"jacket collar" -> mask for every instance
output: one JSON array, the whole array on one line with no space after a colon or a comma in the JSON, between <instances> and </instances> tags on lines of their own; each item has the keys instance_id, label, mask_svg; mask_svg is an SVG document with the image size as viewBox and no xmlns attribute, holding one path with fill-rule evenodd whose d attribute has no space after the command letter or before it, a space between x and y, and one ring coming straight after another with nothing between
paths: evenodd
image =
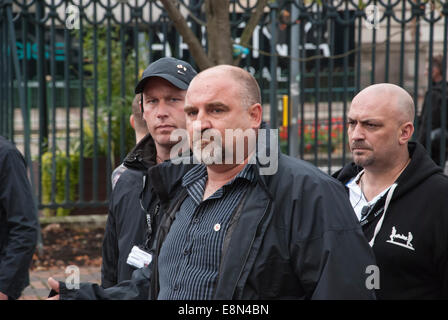
<instances>
[{"instance_id":1,"label":"jacket collar","mask_svg":"<svg viewBox=\"0 0 448 320\"><path fill-rule=\"evenodd\" d=\"M147 134L144 138L140 140L137 144L127 155L124 160L124 164L127 168L136 170L145 171L156 164L156 149L154 141L151 135Z\"/></svg>"}]
</instances>

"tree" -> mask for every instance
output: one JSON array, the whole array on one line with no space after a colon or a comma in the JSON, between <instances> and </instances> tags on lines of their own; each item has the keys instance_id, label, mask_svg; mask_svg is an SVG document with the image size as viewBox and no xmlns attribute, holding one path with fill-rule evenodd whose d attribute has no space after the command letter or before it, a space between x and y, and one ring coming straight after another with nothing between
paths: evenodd
<instances>
[{"instance_id":1,"label":"tree","mask_svg":"<svg viewBox=\"0 0 448 320\"><path fill-rule=\"evenodd\" d=\"M238 65L240 61L240 57L233 58L233 41L231 37L229 16L230 4L230 0L205 0L204 10L206 17L206 22L208 46L208 52L206 53L199 40L189 27L185 18L182 14L179 8L179 0L161 0L164 7L178 32L182 36L184 41L188 46L191 54L201 71L215 65L222 64L229 64ZM266 7L271 0L257 0L257 3L251 16L244 29L240 39L240 45L247 46L252 36L254 30L262 16Z\"/></svg>"}]
</instances>

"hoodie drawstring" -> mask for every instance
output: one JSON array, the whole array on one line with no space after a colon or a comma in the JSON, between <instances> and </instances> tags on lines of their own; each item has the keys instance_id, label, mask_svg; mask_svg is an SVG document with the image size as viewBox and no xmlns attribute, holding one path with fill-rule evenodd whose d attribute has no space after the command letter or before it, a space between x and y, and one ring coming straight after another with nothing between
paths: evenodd
<instances>
[{"instance_id":1,"label":"hoodie drawstring","mask_svg":"<svg viewBox=\"0 0 448 320\"><path fill-rule=\"evenodd\" d=\"M370 246L373 247L375 239L379 232L382 226L384 218L392 197L394 191L397 186L397 183L394 183L388 191L386 199L383 213L375 228L373 237L372 238L369 243Z\"/></svg>"}]
</instances>

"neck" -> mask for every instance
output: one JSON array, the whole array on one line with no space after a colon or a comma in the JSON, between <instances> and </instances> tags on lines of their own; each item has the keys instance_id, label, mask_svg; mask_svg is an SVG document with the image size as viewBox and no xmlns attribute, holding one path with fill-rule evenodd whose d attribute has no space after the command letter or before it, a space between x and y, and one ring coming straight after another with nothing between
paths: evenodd
<instances>
[{"instance_id":1,"label":"neck","mask_svg":"<svg viewBox=\"0 0 448 320\"><path fill-rule=\"evenodd\" d=\"M157 155L156 157L157 163L161 163L162 162L170 159L170 153L171 149L170 147L162 146L156 143L156 149Z\"/></svg>"},{"instance_id":2,"label":"neck","mask_svg":"<svg viewBox=\"0 0 448 320\"><path fill-rule=\"evenodd\" d=\"M219 165L213 165L207 166L208 182L214 185L223 185L231 180L243 169L247 162L247 158L244 163L240 164L232 165L225 164Z\"/></svg>"},{"instance_id":3,"label":"neck","mask_svg":"<svg viewBox=\"0 0 448 320\"><path fill-rule=\"evenodd\" d=\"M138 144L146 135L147 134L143 134L139 133L136 131L136 144Z\"/></svg>"},{"instance_id":4,"label":"neck","mask_svg":"<svg viewBox=\"0 0 448 320\"><path fill-rule=\"evenodd\" d=\"M386 167L378 168L365 168L363 180L364 184L369 186L373 188L384 188L389 186L393 184L400 175L405 169L410 162L410 158L408 153L405 154L397 161L392 165Z\"/></svg>"}]
</instances>

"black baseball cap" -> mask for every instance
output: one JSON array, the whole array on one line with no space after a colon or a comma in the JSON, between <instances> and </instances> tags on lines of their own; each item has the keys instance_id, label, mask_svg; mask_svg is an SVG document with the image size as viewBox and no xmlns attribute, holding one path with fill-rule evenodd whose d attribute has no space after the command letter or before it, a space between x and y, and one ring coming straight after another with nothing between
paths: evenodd
<instances>
[{"instance_id":1,"label":"black baseball cap","mask_svg":"<svg viewBox=\"0 0 448 320\"><path fill-rule=\"evenodd\" d=\"M190 64L182 60L177 59L170 57L164 57L148 65L148 66L144 71L141 79L137 85L135 89L135 94L143 92L144 87L147 80L151 77L159 77L165 79L178 88L182 90L186 90L190 83L193 78L197 73Z\"/></svg>"}]
</instances>

